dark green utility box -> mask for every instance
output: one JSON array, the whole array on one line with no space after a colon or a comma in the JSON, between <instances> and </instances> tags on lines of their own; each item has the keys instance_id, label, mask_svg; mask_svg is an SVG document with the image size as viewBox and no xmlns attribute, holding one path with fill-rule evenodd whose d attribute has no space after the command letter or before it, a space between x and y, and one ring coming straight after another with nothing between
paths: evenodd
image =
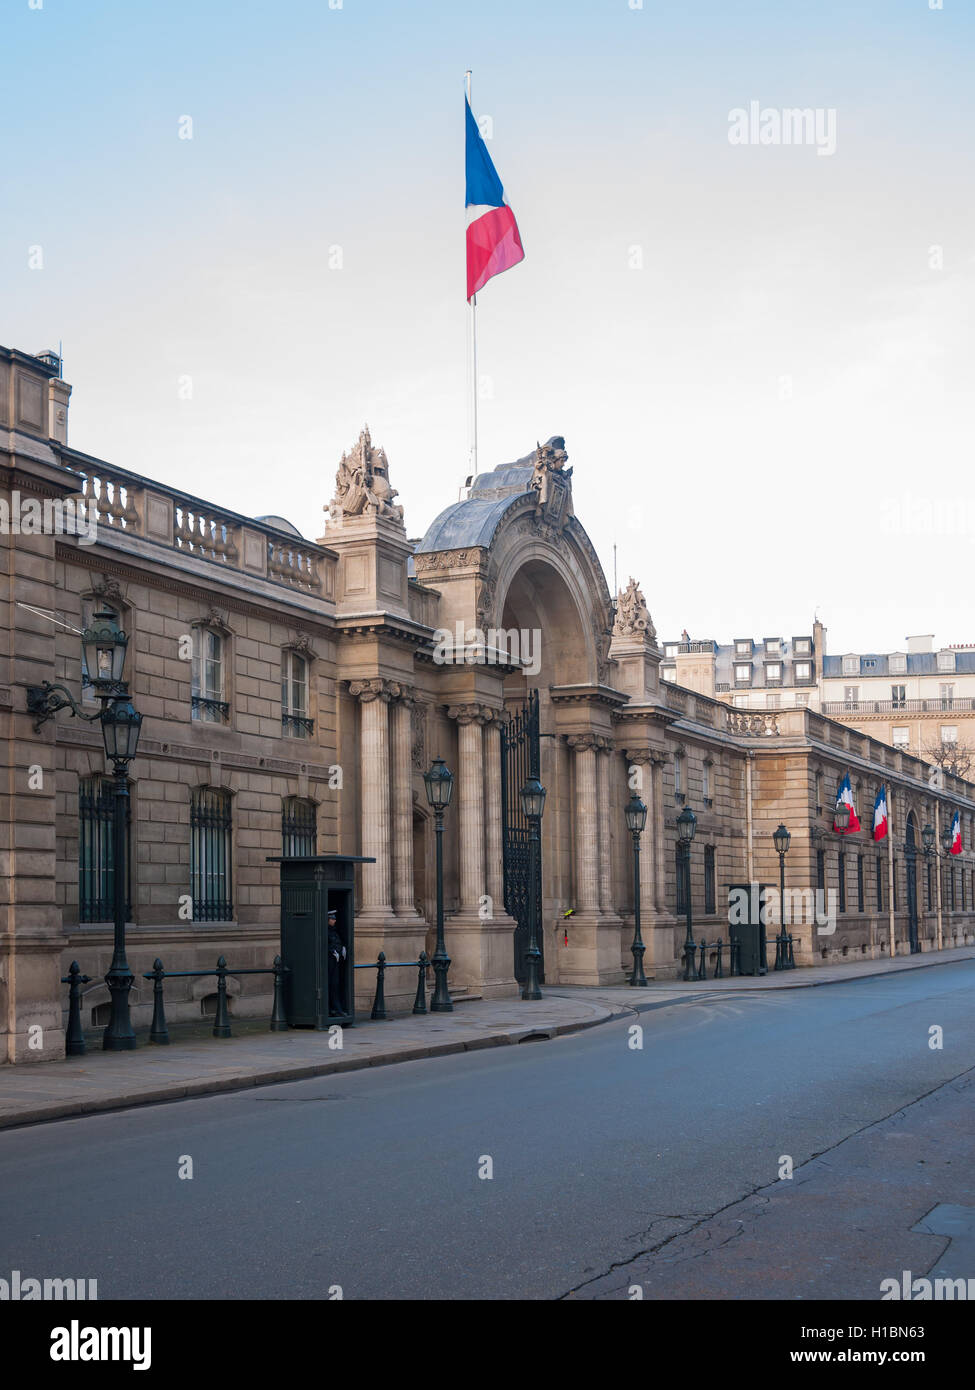
<instances>
[{"instance_id":1,"label":"dark green utility box","mask_svg":"<svg viewBox=\"0 0 975 1390\"><path fill-rule=\"evenodd\" d=\"M729 883L728 887L728 907L729 939L731 943L738 943L738 958L739 970L742 975L763 975L767 973L766 926L766 892L769 884Z\"/></svg>"},{"instance_id":2,"label":"dark green utility box","mask_svg":"<svg viewBox=\"0 0 975 1390\"><path fill-rule=\"evenodd\" d=\"M285 1012L289 1026L324 1030L334 1024L351 1025L354 1021L354 866L359 863L375 863L375 859L350 856L323 855L319 856L268 857L268 862L279 862L281 897L281 958L287 968L283 982ZM335 911L337 920L330 932L328 921L330 911Z\"/></svg>"}]
</instances>

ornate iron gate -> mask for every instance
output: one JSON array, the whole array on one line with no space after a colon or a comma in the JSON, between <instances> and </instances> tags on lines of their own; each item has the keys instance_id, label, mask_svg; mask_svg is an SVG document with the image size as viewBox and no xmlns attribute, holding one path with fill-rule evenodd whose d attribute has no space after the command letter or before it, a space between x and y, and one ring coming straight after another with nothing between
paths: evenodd
<instances>
[{"instance_id":1,"label":"ornate iron gate","mask_svg":"<svg viewBox=\"0 0 975 1390\"><path fill-rule=\"evenodd\" d=\"M520 984L526 977L525 955L529 942L530 828L521 806L520 790L527 778L540 776L539 708L537 691L529 691L527 703L501 728L503 860L504 908L517 924L514 936L514 974ZM542 886L541 857L539 853L536 874L536 913L535 934L539 951L543 950L542 931ZM540 981L544 982L544 957L540 962Z\"/></svg>"}]
</instances>

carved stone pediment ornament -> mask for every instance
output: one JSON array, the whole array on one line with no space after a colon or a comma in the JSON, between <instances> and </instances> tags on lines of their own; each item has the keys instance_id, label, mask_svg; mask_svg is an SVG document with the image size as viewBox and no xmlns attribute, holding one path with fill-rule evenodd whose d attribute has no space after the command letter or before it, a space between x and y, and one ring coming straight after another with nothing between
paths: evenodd
<instances>
[{"instance_id":1,"label":"carved stone pediment ornament","mask_svg":"<svg viewBox=\"0 0 975 1390\"><path fill-rule=\"evenodd\" d=\"M411 755L412 765L415 770L422 771L426 769L426 705L420 702L415 702L412 709L411 720L411 730L412 742Z\"/></svg>"},{"instance_id":2,"label":"carved stone pediment ornament","mask_svg":"<svg viewBox=\"0 0 975 1390\"><path fill-rule=\"evenodd\" d=\"M340 525L345 518L373 515L403 526L403 507L393 502L399 491L392 488L389 481L388 462L384 450L373 445L367 424L350 452L343 453L336 476L335 497L322 509L328 514L330 525Z\"/></svg>"},{"instance_id":3,"label":"carved stone pediment ornament","mask_svg":"<svg viewBox=\"0 0 975 1390\"><path fill-rule=\"evenodd\" d=\"M643 593L635 580L631 576L626 588L619 592L613 635L622 637L645 636L655 644L656 631L647 607Z\"/></svg>"},{"instance_id":4,"label":"carved stone pediment ornament","mask_svg":"<svg viewBox=\"0 0 975 1390\"><path fill-rule=\"evenodd\" d=\"M103 572L93 584L91 591L94 596L105 601L123 604L124 600L120 584L116 577Z\"/></svg>"},{"instance_id":5,"label":"carved stone pediment ornament","mask_svg":"<svg viewBox=\"0 0 975 1390\"><path fill-rule=\"evenodd\" d=\"M308 634L303 632L296 632L292 631L289 635L288 647L300 655L310 658L311 652L311 640Z\"/></svg>"},{"instance_id":6,"label":"carved stone pediment ornament","mask_svg":"<svg viewBox=\"0 0 975 1390\"><path fill-rule=\"evenodd\" d=\"M214 605L210 605L202 616L194 621L190 626L210 628L226 634L231 634L231 629L224 614Z\"/></svg>"}]
</instances>

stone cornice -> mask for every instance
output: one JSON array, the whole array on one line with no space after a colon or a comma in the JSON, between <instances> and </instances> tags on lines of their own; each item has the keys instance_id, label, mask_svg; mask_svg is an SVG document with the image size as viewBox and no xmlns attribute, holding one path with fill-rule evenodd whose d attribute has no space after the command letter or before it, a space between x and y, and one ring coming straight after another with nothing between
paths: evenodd
<instances>
[{"instance_id":1,"label":"stone cornice","mask_svg":"<svg viewBox=\"0 0 975 1390\"><path fill-rule=\"evenodd\" d=\"M589 704L604 705L619 708L627 705L630 698L627 694L612 687L600 684L581 684L566 686L549 686L550 696L553 704L566 706L574 704L584 705Z\"/></svg>"}]
</instances>

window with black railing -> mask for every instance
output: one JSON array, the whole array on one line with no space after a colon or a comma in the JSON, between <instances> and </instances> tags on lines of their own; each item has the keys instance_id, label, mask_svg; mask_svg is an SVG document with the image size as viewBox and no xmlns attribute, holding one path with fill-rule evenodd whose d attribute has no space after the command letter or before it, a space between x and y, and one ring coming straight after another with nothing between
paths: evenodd
<instances>
[{"instance_id":1,"label":"window with black railing","mask_svg":"<svg viewBox=\"0 0 975 1390\"><path fill-rule=\"evenodd\" d=\"M846 855L841 852L838 856L838 908L841 913L846 912Z\"/></svg>"},{"instance_id":2,"label":"window with black railing","mask_svg":"<svg viewBox=\"0 0 975 1390\"><path fill-rule=\"evenodd\" d=\"M933 885L933 875L931 862L929 861L926 866L926 910L932 911Z\"/></svg>"},{"instance_id":3,"label":"window with black railing","mask_svg":"<svg viewBox=\"0 0 975 1390\"><path fill-rule=\"evenodd\" d=\"M865 909L864 876L864 860L862 854L857 854L857 912L863 913Z\"/></svg>"},{"instance_id":4,"label":"window with black railing","mask_svg":"<svg viewBox=\"0 0 975 1390\"><path fill-rule=\"evenodd\" d=\"M950 869L950 907L953 912L956 906L955 873L955 867L952 865Z\"/></svg>"},{"instance_id":5,"label":"window with black railing","mask_svg":"<svg viewBox=\"0 0 975 1390\"><path fill-rule=\"evenodd\" d=\"M884 902L883 899L883 861L880 855L877 855L875 862L875 881L876 903L878 912L883 911Z\"/></svg>"},{"instance_id":6,"label":"window with black railing","mask_svg":"<svg viewBox=\"0 0 975 1390\"><path fill-rule=\"evenodd\" d=\"M314 730L314 722L309 713L309 661L299 652L289 649L282 653L281 681L282 721L282 732L287 736L299 738L310 738Z\"/></svg>"},{"instance_id":7,"label":"window with black railing","mask_svg":"<svg viewBox=\"0 0 975 1390\"><path fill-rule=\"evenodd\" d=\"M222 635L208 628L197 627L193 634L191 705L191 716L194 721L211 722L226 722L229 717L229 703L225 698L224 672L225 658L225 644Z\"/></svg>"},{"instance_id":8,"label":"window with black railing","mask_svg":"<svg viewBox=\"0 0 975 1390\"><path fill-rule=\"evenodd\" d=\"M114 786L110 777L92 776L79 781L79 923L110 922L114 915L115 873L114 854ZM130 898L129 866L126 862L126 916L130 917ZM128 817L129 803L126 798L127 821L126 838L128 842L130 821Z\"/></svg>"},{"instance_id":9,"label":"window with black railing","mask_svg":"<svg viewBox=\"0 0 975 1390\"><path fill-rule=\"evenodd\" d=\"M289 797L284 800L282 811L282 854L286 856L314 856L317 852L317 807L313 801L297 797Z\"/></svg>"},{"instance_id":10,"label":"window with black railing","mask_svg":"<svg viewBox=\"0 0 975 1390\"><path fill-rule=\"evenodd\" d=\"M233 921L232 884L232 798L230 792L210 787L199 787L193 793L191 807L191 842L190 873L193 904L193 919L197 921Z\"/></svg>"},{"instance_id":11,"label":"window with black railing","mask_svg":"<svg viewBox=\"0 0 975 1390\"><path fill-rule=\"evenodd\" d=\"M820 849L816 853L817 890L824 893L826 885L825 862L825 851Z\"/></svg>"},{"instance_id":12,"label":"window with black railing","mask_svg":"<svg viewBox=\"0 0 975 1390\"><path fill-rule=\"evenodd\" d=\"M705 914L714 914L716 910L716 871L715 850L714 846L705 846L704 863L705 877L704 881L705 897Z\"/></svg>"}]
</instances>

